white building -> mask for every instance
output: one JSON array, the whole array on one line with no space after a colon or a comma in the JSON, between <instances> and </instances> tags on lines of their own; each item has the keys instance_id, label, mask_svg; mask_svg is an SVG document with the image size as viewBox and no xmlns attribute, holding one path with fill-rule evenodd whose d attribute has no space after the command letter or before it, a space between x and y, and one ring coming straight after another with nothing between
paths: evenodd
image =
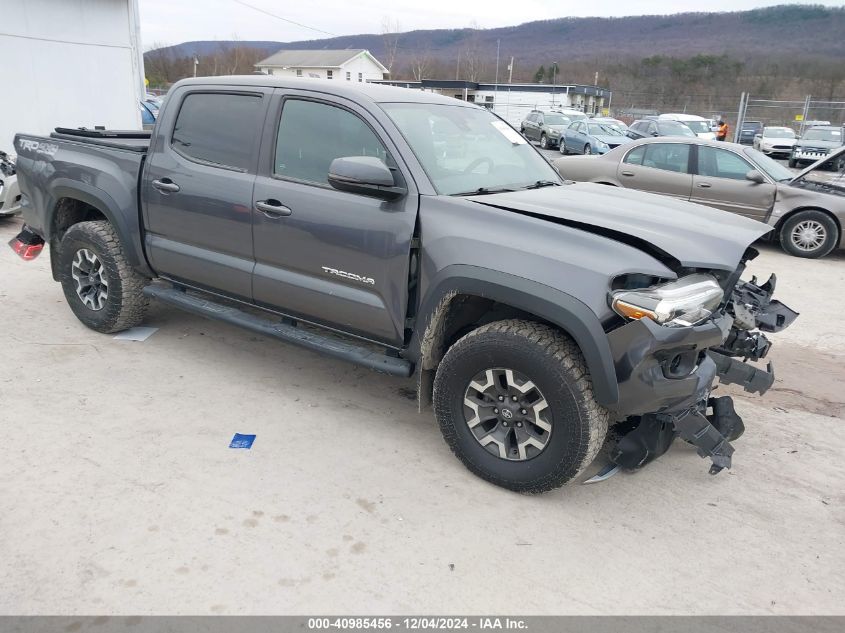
<instances>
[{"instance_id":1,"label":"white building","mask_svg":"<svg viewBox=\"0 0 845 633\"><path fill-rule=\"evenodd\" d=\"M144 72L139 30L138 0L0 0L0 86L3 92L0 110L0 149L10 152L14 134L20 132L47 134L57 127L91 127L101 125L114 129L141 129L139 102L144 96Z\"/></svg>"},{"instance_id":2,"label":"white building","mask_svg":"<svg viewBox=\"0 0 845 633\"><path fill-rule=\"evenodd\" d=\"M344 81L365 82L383 79L388 71L369 51L362 49L346 49L344 50L282 50L259 62L255 65L257 69L274 76L332 79Z\"/></svg>"},{"instance_id":3,"label":"white building","mask_svg":"<svg viewBox=\"0 0 845 633\"><path fill-rule=\"evenodd\" d=\"M386 80L378 83L428 91L479 104L494 110L497 114L516 127L534 108L547 110L555 108L578 110L587 114L603 114L610 106L612 95L610 90L596 86L573 84L529 84L485 83L456 80L430 80L424 79L420 81L408 81Z\"/></svg>"}]
</instances>

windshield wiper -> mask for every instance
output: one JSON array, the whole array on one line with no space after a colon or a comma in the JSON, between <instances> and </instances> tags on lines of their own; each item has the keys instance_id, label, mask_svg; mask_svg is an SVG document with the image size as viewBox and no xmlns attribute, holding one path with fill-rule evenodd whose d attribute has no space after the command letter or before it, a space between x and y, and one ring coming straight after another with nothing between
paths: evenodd
<instances>
[{"instance_id":1,"label":"windshield wiper","mask_svg":"<svg viewBox=\"0 0 845 633\"><path fill-rule=\"evenodd\" d=\"M481 187L470 191L462 192L451 194L453 196L461 196L484 195L508 192L512 192L516 190L508 188L493 188Z\"/></svg>"},{"instance_id":2,"label":"windshield wiper","mask_svg":"<svg viewBox=\"0 0 845 633\"><path fill-rule=\"evenodd\" d=\"M543 187L552 186L559 186L561 183L555 181L545 180L539 180L534 183L521 188L524 189L538 189Z\"/></svg>"}]
</instances>

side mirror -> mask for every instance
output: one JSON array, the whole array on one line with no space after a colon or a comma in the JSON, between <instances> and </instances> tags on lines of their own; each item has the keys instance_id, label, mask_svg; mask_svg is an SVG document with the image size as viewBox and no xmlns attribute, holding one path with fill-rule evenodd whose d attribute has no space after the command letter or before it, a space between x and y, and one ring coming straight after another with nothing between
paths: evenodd
<instances>
[{"instance_id":1,"label":"side mirror","mask_svg":"<svg viewBox=\"0 0 845 633\"><path fill-rule=\"evenodd\" d=\"M331 186L339 190L391 200L397 199L407 193L406 189L395 185L394 175L381 159L374 157L358 156L335 158L329 167L328 181Z\"/></svg>"},{"instance_id":2,"label":"side mirror","mask_svg":"<svg viewBox=\"0 0 845 633\"><path fill-rule=\"evenodd\" d=\"M765 183L765 178L762 173L756 170L749 170L746 174L745 178L750 181L757 184L761 184Z\"/></svg>"},{"instance_id":3,"label":"side mirror","mask_svg":"<svg viewBox=\"0 0 845 633\"><path fill-rule=\"evenodd\" d=\"M656 131L652 131L654 132L651 132L651 136L654 137L658 137L659 135L660 134Z\"/></svg>"}]
</instances>

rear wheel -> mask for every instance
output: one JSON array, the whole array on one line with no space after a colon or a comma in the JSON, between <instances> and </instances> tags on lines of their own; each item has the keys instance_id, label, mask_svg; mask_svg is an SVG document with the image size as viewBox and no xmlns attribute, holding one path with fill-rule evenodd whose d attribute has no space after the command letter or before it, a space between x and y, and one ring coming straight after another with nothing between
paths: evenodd
<instances>
[{"instance_id":1,"label":"rear wheel","mask_svg":"<svg viewBox=\"0 0 845 633\"><path fill-rule=\"evenodd\" d=\"M506 320L485 325L467 334L449 349L437 370L434 387L434 406L443 437L452 450L469 470L488 481L515 491L537 493L554 489L570 481L592 462L605 440L608 424L608 412L595 401L591 380L579 348L567 335L548 326L522 320Z\"/></svg>"},{"instance_id":2,"label":"rear wheel","mask_svg":"<svg viewBox=\"0 0 845 633\"><path fill-rule=\"evenodd\" d=\"M806 258L820 258L830 253L835 247L839 240L839 232L835 221L823 211L809 210L797 213L786 220L783 224L780 231L780 240L782 248L788 253L795 256Z\"/></svg>"},{"instance_id":3,"label":"rear wheel","mask_svg":"<svg viewBox=\"0 0 845 633\"><path fill-rule=\"evenodd\" d=\"M89 328L105 333L117 332L135 326L142 321L149 303L142 291L149 280L137 273L127 262L118 237L111 225L105 221L89 221L72 225L62 238L58 255L61 284L68 304L79 320Z\"/></svg>"},{"instance_id":4,"label":"rear wheel","mask_svg":"<svg viewBox=\"0 0 845 633\"><path fill-rule=\"evenodd\" d=\"M592 145L586 144L583 150L583 154L586 155L590 155L592 154L592 150L591 146Z\"/></svg>"}]
</instances>

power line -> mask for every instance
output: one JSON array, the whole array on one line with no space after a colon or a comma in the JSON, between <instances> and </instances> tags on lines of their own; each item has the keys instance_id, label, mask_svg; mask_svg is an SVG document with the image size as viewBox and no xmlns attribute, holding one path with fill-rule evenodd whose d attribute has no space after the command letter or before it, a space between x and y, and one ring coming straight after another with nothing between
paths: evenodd
<instances>
[{"instance_id":1,"label":"power line","mask_svg":"<svg viewBox=\"0 0 845 633\"><path fill-rule=\"evenodd\" d=\"M332 33L294 21L295 20L288 19L247 3L242 0L232 0L236 3L244 6L274 18L294 25L320 33L336 37L340 37L338 34Z\"/></svg>"}]
</instances>

